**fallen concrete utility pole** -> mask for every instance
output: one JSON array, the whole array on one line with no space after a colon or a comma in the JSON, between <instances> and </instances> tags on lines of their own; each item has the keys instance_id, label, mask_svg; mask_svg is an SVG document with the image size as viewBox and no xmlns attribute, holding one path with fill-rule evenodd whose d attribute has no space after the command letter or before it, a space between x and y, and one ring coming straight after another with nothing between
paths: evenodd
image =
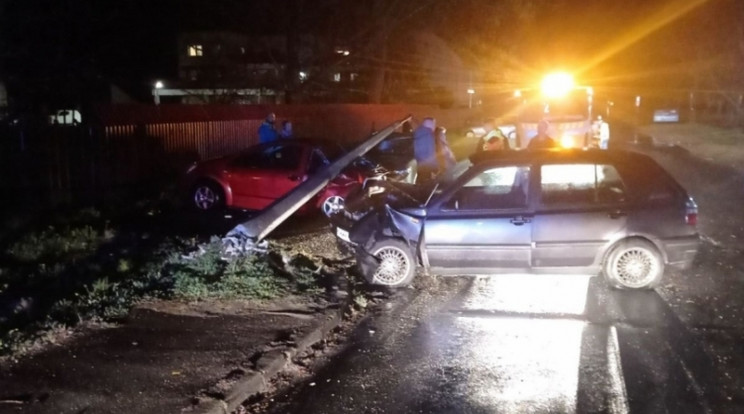
<instances>
[{"instance_id":1,"label":"fallen concrete utility pole","mask_svg":"<svg viewBox=\"0 0 744 414\"><path fill-rule=\"evenodd\" d=\"M227 235L225 241L233 243L233 247L242 250L251 249L246 244L252 245L261 241L272 231L320 191L348 165L355 159L365 154L403 124L411 119L411 114L405 118L392 124L373 135L354 149L309 178L287 194L256 215L232 229Z\"/></svg>"}]
</instances>

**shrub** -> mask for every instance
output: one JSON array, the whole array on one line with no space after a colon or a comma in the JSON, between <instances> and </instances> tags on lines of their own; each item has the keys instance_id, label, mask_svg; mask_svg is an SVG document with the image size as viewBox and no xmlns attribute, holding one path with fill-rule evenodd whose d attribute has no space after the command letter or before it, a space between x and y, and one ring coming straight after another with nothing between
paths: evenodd
<instances>
[{"instance_id":1,"label":"shrub","mask_svg":"<svg viewBox=\"0 0 744 414\"><path fill-rule=\"evenodd\" d=\"M271 267L265 259L255 254L226 258L222 258L222 244L218 241L213 241L206 246L202 247L201 254L190 258L181 258L172 268L173 292L176 297L191 299L218 298L251 298L266 299L275 297L286 291L288 287L287 281L281 279L275 269Z\"/></svg>"},{"instance_id":2,"label":"shrub","mask_svg":"<svg viewBox=\"0 0 744 414\"><path fill-rule=\"evenodd\" d=\"M25 262L40 261L49 261L59 259L73 260L96 251L104 239L91 225L58 228L50 226L40 232L32 232L22 237L8 248L8 254L14 259Z\"/></svg>"}]
</instances>

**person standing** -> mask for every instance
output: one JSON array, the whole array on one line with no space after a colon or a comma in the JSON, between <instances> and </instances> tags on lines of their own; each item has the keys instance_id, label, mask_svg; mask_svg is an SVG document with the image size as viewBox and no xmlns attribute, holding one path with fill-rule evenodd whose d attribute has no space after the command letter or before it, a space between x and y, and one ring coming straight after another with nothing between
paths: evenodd
<instances>
[{"instance_id":1,"label":"person standing","mask_svg":"<svg viewBox=\"0 0 744 414\"><path fill-rule=\"evenodd\" d=\"M269 113L264 121L260 126L258 130L259 143L266 143L274 141L278 139L278 134L276 130L274 125L276 120L276 115L273 113Z\"/></svg>"},{"instance_id":2,"label":"person standing","mask_svg":"<svg viewBox=\"0 0 744 414\"><path fill-rule=\"evenodd\" d=\"M603 121L600 116L599 120L600 124L599 125L599 144L601 149L605 150L609 149L610 132L610 128L608 122Z\"/></svg>"},{"instance_id":3,"label":"person standing","mask_svg":"<svg viewBox=\"0 0 744 414\"><path fill-rule=\"evenodd\" d=\"M482 151L489 151L510 150L508 139L503 133L500 129L496 128L495 133L491 135L491 137L484 142L482 146Z\"/></svg>"},{"instance_id":4,"label":"person standing","mask_svg":"<svg viewBox=\"0 0 744 414\"><path fill-rule=\"evenodd\" d=\"M282 122L282 128L280 132L280 137L283 139L289 138L293 138L293 126L291 122L291 121L286 120Z\"/></svg>"},{"instance_id":5,"label":"person standing","mask_svg":"<svg viewBox=\"0 0 744 414\"><path fill-rule=\"evenodd\" d=\"M437 160L436 143L434 133L436 126L436 121L432 117L428 117L423 120L421 124L413 133L413 138L414 156L417 166L417 181L427 181L435 177L439 168Z\"/></svg>"},{"instance_id":6,"label":"person standing","mask_svg":"<svg viewBox=\"0 0 744 414\"><path fill-rule=\"evenodd\" d=\"M490 118L484 122L483 126L485 134L478 140L475 151L477 153L481 152L485 150L494 150L497 143L495 139L500 139L502 134L500 129L496 127L496 119ZM502 144L499 141L498 144Z\"/></svg>"},{"instance_id":7,"label":"person standing","mask_svg":"<svg viewBox=\"0 0 744 414\"><path fill-rule=\"evenodd\" d=\"M555 141L547 133L550 125L547 120L543 119L538 122L537 129L537 135L531 139L526 149L541 149L554 148L557 146Z\"/></svg>"},{"instance_id":8,"label":"person standing","mask_svg":"<svg viewBox=\"0 0 744 414\"><path fill-rule=\"evenodd\" d=\"M436 141L437 158L440 171L446 171L452 168L456 163L454 155L448 143L446 135L446 128L439 126L441 127L436 127L434 134Z\"/></svg>"}]
</instances>

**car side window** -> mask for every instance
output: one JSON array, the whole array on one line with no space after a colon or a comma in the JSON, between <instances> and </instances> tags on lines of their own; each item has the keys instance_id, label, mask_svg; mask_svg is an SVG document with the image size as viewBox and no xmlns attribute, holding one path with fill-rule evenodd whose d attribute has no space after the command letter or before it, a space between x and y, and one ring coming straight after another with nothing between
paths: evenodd
<instances>
[{"instance_id":1,"label":"car side window","mask_svg":"<svg viewBox=\"0 0 744 414\"><path fill-rule=\"evenodd\" d=\"M270 170L295 170L300 164L303 151L301 146L297 145L276 144L262 147L245 154L238 158L237 163L240 167Z\"/></svg>"},{"instance_id":2,"label":"car side window","mask_svg":"<svg viewBox=\"0 0 744 414\"><path fill-rule=\"evenodd\" d=\"M413 143L412 139L402 138L395 139L391 139L382 141L376 148L376 152L383 154L389 155L391 154L404 156L405 155L413 155Z\"/></svg>"},{"instance_id":3,"label":"car side window","mask_svg":"<svg viewBox=\"0 0 744 414\"><path fill-rule=\"evenodd\" d=\"M545 206L564 206L602 204L611 204L625 201L625 187L616 169L612 165L580 164L557 164L555 165L542 165L541 170L541 204Z\"/></svg>"},{"instance_id":4,"label":"car side window","mask_svg":"<svg viewBox=\"0 0 744 414\"><path fill-rule=\"evenodd\" d=\"M505 209L522 208L527 206L527 196L530 168L526 166L507 166L488 169L478 174L463 185L454 195L454 201L458 210Z\"/></svg>"}]
</instances>

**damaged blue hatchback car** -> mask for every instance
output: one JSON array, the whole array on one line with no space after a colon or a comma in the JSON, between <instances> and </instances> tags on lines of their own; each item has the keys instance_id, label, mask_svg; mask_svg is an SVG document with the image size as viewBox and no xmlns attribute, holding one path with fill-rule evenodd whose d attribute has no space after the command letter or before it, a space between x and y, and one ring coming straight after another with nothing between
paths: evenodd
<instances>
[{"instance_id":1,"label":"damaged blue hatchback car","mask_svg":"<svg viewBox=\"0 0 744 414\"><path fill-rule=\"evenodd\" d=\"M539 273L602 274L613 287L631 289L650 289L660 282L666 266L689 267L697 253L699 237L696 227L698 209L692 198L662 167L646 155L622 151L577 150L485 152L457 164L455 168L426 186L384 181L365 183L365 194L331 218L337 239L354 249L359 267L369 283L403 287L412 281L418 268L436 275L476 275L502 273Z\"/></svg>"}]
</instances>

